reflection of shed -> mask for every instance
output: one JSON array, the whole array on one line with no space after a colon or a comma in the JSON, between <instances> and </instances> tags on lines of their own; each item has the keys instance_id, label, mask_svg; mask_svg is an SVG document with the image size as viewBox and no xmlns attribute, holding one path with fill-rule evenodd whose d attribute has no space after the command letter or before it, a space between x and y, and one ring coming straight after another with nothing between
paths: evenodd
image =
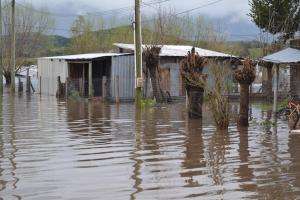
<instances>
[{"instance_id":1,"label":"reflection of shed","mask_svg":"<svg viewBox=\"0 0 300 200\"><path fill-rule=\"evenodd\" d=\"M188 54L188 52L192 50L193 46L169 45L157 45L162 47L161 48L159 64L161 69L162 89L169 92L172 97L178 97L186 95L184 89L183 91L183 86L180 74L180 63L183 58ZM229 60L236 57L231 55L218 52L204 49L196 47L195 49L198 54L203 57L222 60ZM126 52L129 53L133 53L135 49L134 44L128 44L116 43L115 46L120 50L118 51L122 53ZM143 48L147 47L143 44Z\"/></svg>"},{"instance_id":2,"label":"reflection of shed","mask_svg":"<svg viewBox=\"0 0 300 200\"><path fill-rule=\"evenodd\" d=\"M278 86L279 75L279 71L281 66L286 66L286 65L290 66L290 88L292 97L296 99L300 100L300 29L295 35L295 39L291 40L290 43L290 47L287 48L273 54L266 56L262 59L265 62L270 64L266 66L274 66L275 68L275 77L274 98L274 106L273 110L275 111L277 108ZM269 76L269 79L272 80L272 76ZM268 81L271 83L272 85L272 81ZM268 88L272 89L272 86Z\"/></svg>"},{"instance_id":3,"label":"reflection of shed","mask_svg":"<svg viewBox=\"0 0 300 200\"><path fill-rule=\"evenodd\" d=\"M114 98L117 96L122 100L130 100L134 98L134 86L135 82L134 80L135 76L134 69L134 59L132 54L101 53L97 53L93 54L85 54L38 58L38 74L40 82L40 90L41 94L56 95L58 87L58 78L59 76L62 83L67 83L67 89L73 91L67 91L70 92L76 91L83 96L103 96L105 93L105 97Z\"/></svg>"}]
</instances>

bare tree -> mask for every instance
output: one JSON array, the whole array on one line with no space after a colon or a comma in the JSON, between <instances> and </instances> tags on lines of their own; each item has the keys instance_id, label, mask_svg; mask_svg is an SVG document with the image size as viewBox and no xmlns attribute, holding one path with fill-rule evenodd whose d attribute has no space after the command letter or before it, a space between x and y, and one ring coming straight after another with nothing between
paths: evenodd
<instances>
[{"instance_id":1,"label":"bare tree","mask_svg":"<svg viewBox=\"0 0 300 200\"><path fill-rule=\"evenodd\" d=\"M31 4L27 4L24 6L16 5L16 23L15 27L16 33L16 66L15 73L24 65L33 63L32 58L40 55L43 53L42 46L46 43L47 37L46 35L50 32L51 27L54 25L54 21L49 14L45 9L37 10L34 9ZM8 6L4 6L3 11L3 17L4 47L3 51L4 71L3 73L6 80L6 84L10 84L11 81L10 76L10 59L11 55L10 50L11 46L10 17L10 10Z\"/></svg>"}]
</instances>

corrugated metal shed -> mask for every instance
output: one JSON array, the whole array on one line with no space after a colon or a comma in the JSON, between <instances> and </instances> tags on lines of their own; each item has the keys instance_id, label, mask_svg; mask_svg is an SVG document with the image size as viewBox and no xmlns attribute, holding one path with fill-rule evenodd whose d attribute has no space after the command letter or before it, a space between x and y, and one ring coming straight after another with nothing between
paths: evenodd
<instances>
[{"instance_id":1,"label":"corrugated metal shed","mask_svg":"<svg viewBox=\"0 0 300 200\"><path fill-rule=\"evenodd\" d=\"M300 50L292 48L287 48L285 49L270 55L263 57L262 60L266 62L270 62L278 64L285 64L300 63Z\"/></svg>"},{"instance_id":2,"label":"corrugated metal shed","mask_svg":"<svg viewBox=\"0 0 300 200\"><path fill-rule=\"evenodd\" d=\"M194 47L190 46L174 45L173 45L157 45L162 47L161 50L160 56L175 57L183 57L187 55L188 51L192 51L190 50ZM235 56L219 52L208 50L196 47L195 49L197 53L201 56L206 57L213 57L232 58L238 58ZM114 45L119 48L125 49L133 51L135 50L135 48L134 44L127 44L119 43L115 43ZM143 48L146 48L147 45L143 45Z\"/></svg>"},{"instance_id":3,"label":"corrugated metal shed","mask_svg":"<svg viewBox=\"0 0 300 200\"><path fill-rule=\"evenodd\" d=\"M92 62L93 69L100 67L105 67L98 65L95 61L99 58L104 58L110 60L109 68L110 74L105 78L110 82L109 87L109 96L113 101L118 95L121 100L130 100L134 99L135 85L135 78L134 57L132 54L116 53L96 53L94 54L84 54L72 55L49 57L38 58L38 75L41 82L39 90L42 94L51 95L55 95L57 90L57 77L60 76L62 82L65 83L67 78L70 76L68 66L73 64L79 61L85 63ZM100 81L103 77L96 77L95 79L96 83L98 78Z\"/></svg>"}]
</instances>

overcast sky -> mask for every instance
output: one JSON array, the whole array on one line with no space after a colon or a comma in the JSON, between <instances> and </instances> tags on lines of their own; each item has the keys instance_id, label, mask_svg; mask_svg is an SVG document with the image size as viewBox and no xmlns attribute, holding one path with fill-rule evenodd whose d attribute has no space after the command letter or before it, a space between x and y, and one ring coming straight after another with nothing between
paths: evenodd
<instances>
[{"instance_id":1,"label":"overcast sky","mask_svg":"<svg viewBox=\"0 0 300 200\"><path fill-rule=\"evenodd\" d=\"M134 0L18 0L16 1L21 3L25 2L29 2L39 7L42 6L46 6L51 11L63 11L63 13L70 13L77 14L81 13L102 11L120 8L134 5ZM201 14L213 16L219 16L221 17L225 15L234 14L238 17L245 17L249 10L248 0L222 0L219 2L211 5L197 10L192 12L196 14ZM162 6L175 8L178 12L208 4L217 0L168 0L170 1L161 4ZM154 9L149 7L144 7L142 11L148 12ZM144 3L156 1L164 1L162 0L143 0Z\"/></svg>"},{"instance_id":2,"label":"overcast sky","mask_svg":"<svg viewBox=\"0 0 300 200\"><path fill-rule=\"evenodd\" d=\"M129 13L133 13L133 10L129 8L112 12L107 12L108 10L112 10L116 9L129 7L134 5L134 0L17 0L17 2L22 3L32 3L36 8L45 7L51 12L56 13L62 15L67 15L68 17L57 18L57 26L59 27L63 26L68 28L74 19L71 15L91 13L101 12L101 13L105 12L105 15L128 15ZM188 10L199 7L203 7L190 12L190 14L209 16L209 17L222 19L226 17L226 20L233 23L238 23L251 24L249 17L247 15L249 12L249 5L248 0L144 0L141 2L148 4L150 3L152 6L157 6L157 4L151 4L156 1L168 1L160 4L164 8L170 8L175 9L176 12L180 12ZM142 13L151 13L155 12L155 8L144 5L143 4L142 9ZM235 27L236 30L241 28Z\"/></svg>"}]
</instances>

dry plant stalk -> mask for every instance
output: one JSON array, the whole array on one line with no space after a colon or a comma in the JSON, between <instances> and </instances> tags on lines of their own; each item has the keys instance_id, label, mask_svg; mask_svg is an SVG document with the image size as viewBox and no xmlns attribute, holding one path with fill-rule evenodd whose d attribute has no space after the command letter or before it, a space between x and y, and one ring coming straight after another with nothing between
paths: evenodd
<instances>
[{"instance_id":1,"label":"dry plant stalk","mask_svg":"<svg viewBox=\"0 0 300 200\"><path fill-rule=\"evenodd\" d=\"M234 73L234 78L237 80L241 87L240 96L240 111L238 121L238 126L244 127L248 127L249 125L249 119L248 121L249 115L249 87L254 81L256 76L255 73L255 65L250 59L246 59L243 63L243 67L241 69L237 69Z\"/></svg>"},{"instance_id":2,"label":"dry plant stalk","mask_svg":"<svg viewBox=\"0 0 300 200\"><path fill-rule=\"evenodd\" d=\"M157 102L160 103L165 102L166 100L164 93L161 87L161 80L159 66L159 55L162 47L153 45L154 46L147 46L144 51L143 53L143 57L145 61L146 66L146 70L148 70L150 75L153 90L153 94Z\"/></svg>"},{"instance_id":3,"label":"dry plant stalk","mask_svg":"<svg viewBox=\"0 0 300 200\"><path fill-rule=\"evenodd\" d=\"M227 95L229 91L229 84L228 80L230 80L230 75L229 66L227 62L218 63L215 61L213 61L208 64L209 69L209 73L212 84L208 82L206 82L208 81L201 83L205 85L205 89L207 96L208 101L210 110L212 111L213 117L218 130L227 130L229 125L230 118L229 105L229 100Z\"/></svg>"}]
</instances>

